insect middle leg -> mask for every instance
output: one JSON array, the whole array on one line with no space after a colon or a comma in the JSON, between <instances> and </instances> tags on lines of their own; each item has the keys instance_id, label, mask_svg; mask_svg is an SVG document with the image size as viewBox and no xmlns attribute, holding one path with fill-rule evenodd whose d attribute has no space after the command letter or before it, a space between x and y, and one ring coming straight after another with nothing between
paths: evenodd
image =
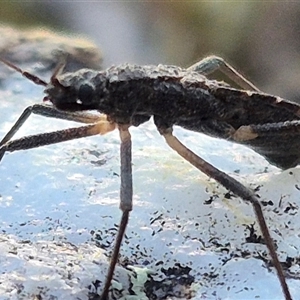
<instances>
[{"instance_id":1,"label":"insect middle leg","mask_svg":"<svg viewBox=\"0 0 300 300\"><path fill-rule=\"evenodd\" d=\"M261 206L258 199L254 194L254 193L239 182L225 173L219 170L198 156L181 143L172 133L172 128L158 128L158 130L165 139L168 145L186 160L198 169L221 184L227 189L243 199L243 200L252 204L255 213L262 233L269 251L272 261L277 272L280 283L286 300L292 300L285 278L282 268L275 249L274 244L272 239L263 214Z\"/></svg>"},{"instance_id":2,"label":"insect middle leg","mask_svg":"<svg viewBox=\"0 0 300 300\"><path fill-rule=\"evenodd\" d=\"M200 61L201 62L196 63L188 68L187 70L197 72L205 76L206 76L218 70L219 70L234 82L238 85L244 89L249 90L260 92L260 90L253 84L243 76L234 68L222 58L217 56L209 56Z\"/></svg>"},{"instance_id":3,"label":"insect middle leg","mask_svg":"<svg viewBox=\"0 0 300 300\"><path fill-rule=\"evenodd\" d=\"M132 197L133 193L132 184L132 164L131 141L131 137L128 128L130 127L127 125L118 125L120 135L121 143L120 147L121 169L121 176L120 199L120 208L122 212L122 215L113 251L105 284L104 288L101 295L101 300L106 300L108 295L109 290L113 276L116 264L117 264L119 254L121 245L129 219L129 214L132 209Z\"/></svg>"},{"instance_id":4,"label":"insect middle leg","mask_svg":"<svg viewBox=\"0 0 300 300\"><path fill-rule=\"evenodd\" d=\"M52 106L48 105L38 104L34 104L34 105L27 107L12 127L0 142L0 146L1 146L11 139L14 135L21 127L26 121L32 113L43 116L48 117L65 120L75 121L76 122L88 124L96 123L100 121L106 121L106 115L96 115L91 113L79 112L70 112L62 111L58 110Z\"/></svg>"}]
</instances>

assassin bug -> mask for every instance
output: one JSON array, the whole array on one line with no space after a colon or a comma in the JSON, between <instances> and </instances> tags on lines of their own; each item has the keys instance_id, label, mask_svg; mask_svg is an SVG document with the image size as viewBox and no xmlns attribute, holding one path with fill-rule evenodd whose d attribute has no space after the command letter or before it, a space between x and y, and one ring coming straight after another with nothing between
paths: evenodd
<instances>
[{"instance_id":1,"label":"assassin bug","mask_svg":"<svg viewBox=\"0 0 300 300\"><path fill-rule=\"evenodd\" d=\"M0 160L6 151L12 152L94 135L107 133L117 128L120 134L121 144L120 152L121 158L121 173L120 206L122 213L120 225L105 284L100 299L107 299L110 286L132 205L131 137L128 128L132 126L138 126L153 117L155 125L170 147L198 169L217 181L230 191L252 205L279 279L286 300L292 299L271 237L258 199L253 192L234 179L202 159L182 144L172 133L172 126L176 125L215 137L246 145L265 157L269 162L283 169L296 166L300 160L299 141L293 137L299 130L300 106L275 96L262 93L221 58L213 56L205 59L187 69L166 65L150 66L124 65L113 67L103 71L96 71L85 69L72 73L60 74L64 67L63 63L59 64L48 83L34 75L22 70L4 59L0 59L4 63L35 83L45 87L45 101L50 101L52 105L35 104L26 109L0 143ZM89 124L85 126L30 136L15 140L11 140L14 135L31 113ZM235 89L222 82L208 80L205 76L219 68L245 90ZM97 110L101 114L97 115L85 112L89 110Z\"/></svg>"}]
</instances>

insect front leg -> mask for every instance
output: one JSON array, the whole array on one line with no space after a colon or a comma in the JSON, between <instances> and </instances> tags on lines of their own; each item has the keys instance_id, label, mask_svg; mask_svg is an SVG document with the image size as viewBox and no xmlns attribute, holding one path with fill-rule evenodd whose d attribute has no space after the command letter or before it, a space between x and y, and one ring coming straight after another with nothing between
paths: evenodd
<instances>
[{"instance_id":1,"label":"insect front leg","mask_svg":"<svg viewBox=\"0 0 300 300\"><path fill-rule=\"evenodd\" d=\"M121 244L129 218L129 214L132 209L132 169L131 162L132 158L131 151L131 137L128 128L130 126L118 125L121 142L120 152L121 160L121 177L120 200L120 208L122 211L122 215L114 249L107 275L107 277L101 298L102 300L106 300L109 290L120 250ZM111 123L107 121L101 121L95 124L94 124L47 133L29 136L6 142L0 148L0 161L6 151L10 152L34 148L79 138L84 137L108 133L116 128L116 123Z\"/></svg>"},{"instance_id":2,"label":"insect front leg","mask_svg":"<svg viewBox=\"0 0 300 300\"><path fill-rule=\"evenodd\" d=\"M235 194L245 201L251 203L255 212L259 225L267 246L275 268L286 300L292 300L292 298L287 285L282 268L275 249L274 244L272 239L263 214L261 206L258 199L251 190L247 188L239 182L225 173L219 170L198 156L181 143L172 133L172 128L162 128L158 127L158 130L165 139L168 145L186 160L198 169L221 184L227 189Z\"/></svg>"},{"instance_id":3,"label":"insect front leg","mask_svg":"<svg viewBox=\"0 0 300 300\"><path fill-rule=\"evenodd\" d=\"M6 142L0 148L0 162L5 152L10 152L35 148L42 146L49 145L62 142L80 138L85 137L91 136L99 134L105 134L115 129L116 125L115 123L111 123L107 121L101 121L95 124L78 127L55 131L53 132L28 136L18 139Z\"/></svg>"},{"instance_id":4,"label":"insect front leg","mask_svg":"<svg viewBox=\"0 0 300 300\"><path fill-rule=\"evenodd\" d=\"M121 176L120 199L120 208L122 212L122 215L116 240L110 264L108 271L106 280L104 288L101 296L101 300L106 300L113 276L116 264L117 264L119 254L122 240L128 223L129 214L132 209L132 197L133 193L132 186L132 165L131 142L131 137L127 125L119 125L118 127L120 135L121 143L120 147L121 169Z\"/></svg>"},{"instance_id":5,"label":"insect front leg","mask_svg":"<svg viewBox=\"0 0 300 300\"><path fill-rule=\"evenodd\" d=\"M205 76L206 76L218 70L219 70L238 85L244 89L249 90L260 92L260 90L253 84L243 76L234 68L223 59L220 57L214 56L210 56L205 58L199 62L189 67L187 70L197 72Z\"/></svg>"},{"instance_id":6,"label":"insect front leg","mask_svg":"<svg viewBox=\"0 0 300 300\"><path fill-rule=\"evenodd\" d=\"M18 119L9 131L0 142L0 146L4 145L4 144L10 140L26 121L32 113L43 116L48 117L65 120L75 121L76 122L88 124L97 123L97 122L106 120L106 115L97 115L89 113L79 112L72 112L62 111L58 110L52 106L40 104L36 104L26 108Z\"/></svg>"}]
</instances>

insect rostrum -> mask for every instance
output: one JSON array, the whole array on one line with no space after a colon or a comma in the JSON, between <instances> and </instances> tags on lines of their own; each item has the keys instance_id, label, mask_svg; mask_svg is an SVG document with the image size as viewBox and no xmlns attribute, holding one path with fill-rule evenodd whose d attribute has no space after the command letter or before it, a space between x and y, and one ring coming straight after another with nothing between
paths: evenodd
<instances>
[{"instance_id":1,"label":"insect rostrum","mask_svg":"<svg viewBox=\"0 0 300 300\"><path fill-rule=\"evenodd\" d=\"M187 69L166 65L150 66L124 65L113 67L103 71L96 71L85 69L76 72L58 75L63 66L59 66L48 83L3 60L0 60L36 83L45 87L46 101L50 101L52 105L36 104L26 109L16 123L0 143L0 159L6 151L11 152L98 134L104 134L118 127L121 141L121 198L120 207L123 213L115 247L101 299L107 298L121 243L132 207L131 140L128 130L130 126L138 126L153 117L155 125L170 147L197 168L246 201L252 204L284 293L285 299L292 299L258 200L253 192L228 175L220 171L196 155L177 140L172 133L172 126L177 125L187 129L246 145L265 157L269 162L283 169L295 166L299 163L300 154L299 150L300 140L296 138L299 130L300 106L296 104L271 95L262 93L220 58L210 57ZM32 112L41 115L90 124L80 127L11 140L15 133ZM207 79L205 76L217 68L221 68L247 90L234 89L225 83ZM104 115L89 114L88 110L95 110Z\"/></svg>"}]
</instances>

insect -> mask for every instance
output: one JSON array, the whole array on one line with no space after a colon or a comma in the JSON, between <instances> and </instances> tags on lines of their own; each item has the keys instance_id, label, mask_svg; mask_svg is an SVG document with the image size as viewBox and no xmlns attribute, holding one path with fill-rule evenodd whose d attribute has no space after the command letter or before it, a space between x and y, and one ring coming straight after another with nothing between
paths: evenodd
<instances>
[{"instance_id":1,"label":"insect","mask_svg":"<svg viewBox=\"0 0 300 300\"><path fill-rule=\"evenodd\" d=\"M172 133L172 126L177 125L187 129L248 146L263 156L271 163L283 169L298 165L300 159L299 146L300 142L294 138L299 129L300 105L261 92L220 57L211 56L186 69L174 66L150 66L124 65L112 67L103 71L85 69L72 73L61 74L64 67L64 62L58 65L48 83L3 59L1 61L35 83L45 87L45 101L52 104L36 104L25 109L22 114L0 143L0 161L6 151L12 152L99 134L105 134L115 129L119 130L121 143L120 147L121 167L120 207L122 215L107 277L101 296L102 300L107 299L122 241L132 208L132 193L131 138L129 131L130 126L138 126L153 117L155 125L170 147L199 170L220 183L226 188L252 205L279 279L286 300L292 299L264 217L260 203L254 192L244 186L236 180L213 166L198 156L181 143ZM24 123L31 113L88 124L80 127L30 136L12 140L13 136ZM241 86L243 90L233 88L225 83L207 79L206 76L215 71L219 69ZM97 110L99 115L92 114L88 110Z\"/></svg>"}]
</instances>

